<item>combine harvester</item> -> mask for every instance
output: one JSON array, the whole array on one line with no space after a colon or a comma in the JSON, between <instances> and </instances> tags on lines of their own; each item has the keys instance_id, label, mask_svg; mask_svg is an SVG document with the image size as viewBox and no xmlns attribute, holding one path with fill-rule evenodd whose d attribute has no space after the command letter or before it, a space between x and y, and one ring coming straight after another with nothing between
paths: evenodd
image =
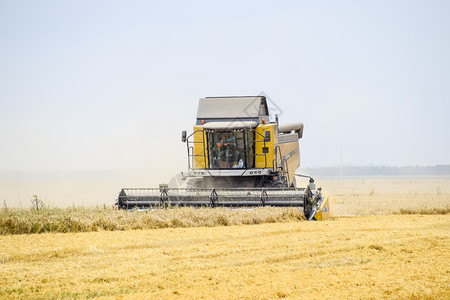
<instances>
[{"instance_id":1,"label":"combine harvester","mask_svg":"<svg viewBox=\"0 0 450 300\"><path fill-rule=\"evenodd\" d=\"M186 131L182 131L182 142L186 143L188 156L188 172L177 175L168 185L163 184L158 188L123 188L118 197L117 206L123 209L181 206L214 207L253 207L262 206L295 207L302 208L307 220L319 220L329 217L329 200L321 195L321 188L316 188L312 177L295 174L296 169L300 166L299 141L303 133L303 123L279 125L277 115L274 122L270 122L266 96L253 96L249 97L207 97L199 100L196 123L192 134L187 135ZM296 183L298 177L309 177L309 184L305 187L298 187Z\"/></svg>"}]
</instances>

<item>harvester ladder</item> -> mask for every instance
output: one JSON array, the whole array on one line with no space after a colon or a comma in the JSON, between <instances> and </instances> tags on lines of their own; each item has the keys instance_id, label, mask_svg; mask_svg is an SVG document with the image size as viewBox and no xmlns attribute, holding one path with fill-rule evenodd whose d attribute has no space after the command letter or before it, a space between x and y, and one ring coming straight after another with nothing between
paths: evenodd
<instances>
[{"instance_id":1,"label":"harvester ladder","mask_svg":"<svg viewBox=\"0 0 450 300\"><path fill-rule=\"evenodd\" d=\"M286 177L287 182L290 182L289 174L288 169L288 164L287 159L282 158L284 159L282 159L283 163L283 176L287 176Z\"/></svg>"},{"instance_id":2,"label":"harvester ladder","mask_svg":"<svg viewBox=\"0 0 450 300\"><path fill-rule=\"evenodd\" d=\"M281 171L281 176L285 176L288 183L290 180L290 178L288 168L288 164L287 159L283 158L281 151L281 149L278 145L275 147L274 164L274 170L279 171L277 170ZM280 161L280 166L278 165L278 161Z\"/></svg>"}]
</instances>

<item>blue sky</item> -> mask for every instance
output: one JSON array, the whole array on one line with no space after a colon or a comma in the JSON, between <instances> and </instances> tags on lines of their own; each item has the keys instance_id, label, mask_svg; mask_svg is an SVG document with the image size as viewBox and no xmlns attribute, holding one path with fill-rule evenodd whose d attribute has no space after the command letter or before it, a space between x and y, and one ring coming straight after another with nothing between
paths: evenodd
<instances>
[{"instance_id":1,"label":"blue sky","mask_svg":"<svg viewBox=\"0 0 450 300\"><path fill-rule=\"evenodd\" d=\"M305 125L304 135L300 143L303 167L345 164L360 165L429 165L450 163L450 38L450 1L231 1L216 3L202 1L0 1L0 170L26 171L112 169L121 168L170 169L181 170L186 164L185 146L179 141L181 130L191 130L194 123L198 98L209 96L267 94L282 110L281 123L302 121Z\"/></svg>"}]
</instances>

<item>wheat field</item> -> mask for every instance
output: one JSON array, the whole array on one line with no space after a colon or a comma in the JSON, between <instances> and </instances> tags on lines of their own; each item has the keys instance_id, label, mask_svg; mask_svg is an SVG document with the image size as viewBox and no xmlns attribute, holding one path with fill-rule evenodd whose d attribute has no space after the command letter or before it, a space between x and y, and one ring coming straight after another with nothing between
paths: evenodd
<instances>
[{"instance_id":1,"label":"wheat field","mask_svg":"<svg viewBox=\"0 0 450 300\"><path fill-rule=\"evenodd\" d=\"M449 241L450 219L448 215L391 215L342 218L321 222L305 222L190 228L179 228L67 234L15 235L1 237L0 264L0 297L5 298L90 298L95 297L164 298L224 298L265 299L278 298L314 298L318 299L355 298L412 298L447 299L450 295L449 282L450 262Z\"/></svg>"},{"instance_id":2,"label":"wheat field","mask_svg":"<svg viewBox=\"0 0 450 300\"><path fill-rule=\"evenodd\" d=\"M390 179L380 178L378 179L371 178L367 179L337 180L317 180L317 182L323 186L323 190L330 196L330 213L334 216L351 216L396 214L406 210L418 212L435 209L442 209L446 210L450 209L450 179L446 178L414 178L404 179L396 178Z\"/></svg>"},{"instance_id":3,"label":"wheat field","mask_svg":"<svg viewBox=\"0 0 450 300\"><path fill-rule=\"evenodd\" d=\"M156 299L176 298L183 299L275 299L279 298L328 299L446 299L450 298L450 249L449 181L421 180L392 182L388 181L353 181L340 182L324 181L323 187L329 191L334 217L327 221L315 222L305 221L294 213L275 220L270 209L239 211L232 210L189 211L190 216L205 214L198 219L208 220L207 214L221 216L205 225L198 223L193 226L170 223L173 228L135 229L131 226L113 229L98 227L90 232L29 234L8 234L0 236L0 298L41 299L131 298ZM177 210L165 211L172 221ZM436 186L425 193L417 193L431 186ZM257 213L265 216L255 220Z\"/></svg>"}]
</instances>

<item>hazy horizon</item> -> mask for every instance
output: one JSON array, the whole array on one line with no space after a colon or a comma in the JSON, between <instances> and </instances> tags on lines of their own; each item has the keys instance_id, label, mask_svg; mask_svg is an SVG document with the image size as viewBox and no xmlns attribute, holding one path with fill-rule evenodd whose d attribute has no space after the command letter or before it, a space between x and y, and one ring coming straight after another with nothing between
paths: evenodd
<instances>
[{"instance_id":1,"label":"hazy horizon","mask_svg":"<svg viewBox=\"0 0 450 300\"><path fill-rule=\"evenodd\" d=\"M205 1L130 1L0 1L0 172L35 172L39 174L54 170L141 170L150 176L174 174L186 168L186 147L180 141L181 130L193 131L198 99L207 96L257 95L264 93L270 98L269 105L278 109L281 124L301 121L305 124L303 137L300 141L302 167L341 165L384 165L393 166L450 164L450 57L450 1L284 1L276 4L269 1L231 1L220 3Z\"/></svg>"}]
</instances>

